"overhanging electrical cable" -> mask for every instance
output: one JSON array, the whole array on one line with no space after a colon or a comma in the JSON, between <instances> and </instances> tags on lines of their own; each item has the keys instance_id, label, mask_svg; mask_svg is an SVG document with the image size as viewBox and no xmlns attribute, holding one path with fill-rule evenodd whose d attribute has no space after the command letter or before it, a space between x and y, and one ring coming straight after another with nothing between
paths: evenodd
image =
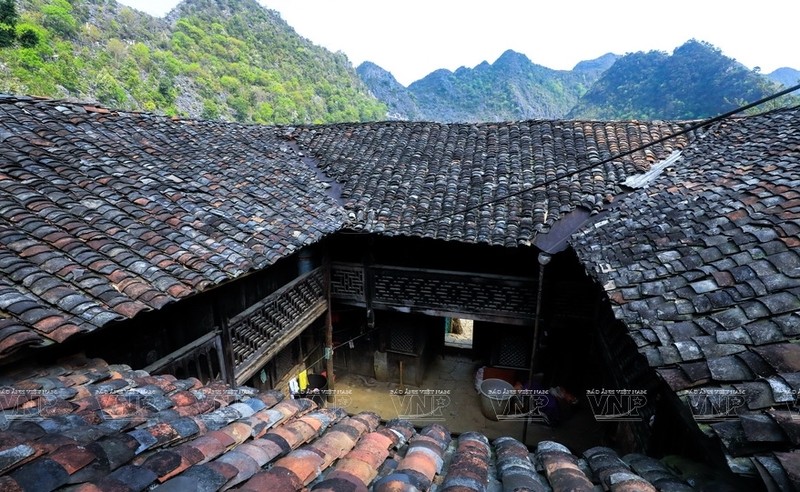
<instances>
[{"instance_id":1,"label":"overhanging electrical cable","mask_svg":"<svg viewBox=\"0 0 800 492\"><path fill-rule=\"evenodd\" d=\"M640 151L712 124L795 91L800 90L800 84L798 84L748 104L714 117L703 120L677 132L632 149L620 153L592 164L579 168L556 177L511 193L446 214L405 225L391 229L395 232L413 228L430 223L436 222L472 211L486 206L491 205L536 189L542 188L559 181Z\"/></svg>"}]
</instances>

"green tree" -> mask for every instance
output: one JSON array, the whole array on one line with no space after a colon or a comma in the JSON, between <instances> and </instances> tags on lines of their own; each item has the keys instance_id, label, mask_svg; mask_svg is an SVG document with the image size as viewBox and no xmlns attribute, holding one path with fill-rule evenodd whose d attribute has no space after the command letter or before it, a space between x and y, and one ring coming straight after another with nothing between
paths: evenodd
<instances>
[{"instance_id":1,"label":"green tree","mask_svg":"<svg viewBox=\"0 0 800 492\"><path fill-rule=\"evenodd\" d=\"M39 27L32 24L21 24L16 26L16 36L17 40L22 47L29 48L34 48L45 38L45 31Z\"/></svg>"},{"instance_id":2,"label":"green tree","mask_svg":"<svg viewBox=\"0 0 800 492\"><path fill-rule=\"evenodd\" d=\"M193 0L186 3L173 24L125 7L114 7L107 0L17 0L20 15L13 20L17 28L0 31L7 47L2 49L2 71L0 91L56 97L92 98L119 108L153 111L172 115L194 112L188 116L270 123L331 122L344 119L374 119L383 117L385 110L363 87L346 58L329 52L300 37L275 13L264 8L254 0ZM14 7L14 0L0 0L0 22L9 26L9 13Z\"/></svg>"},{"instance_id":3,"label":"green tree","mask_svg":"<svg viewBox=\"0 0 800 492\"><path fill-rule=\"evenodd\" d=\"M14 27L6 24L0 24L0 48L10 47L14 44L16 37L16 32Z\"/></svg>"},{"instance_id":4,"label":"green tree","mask_svg":"<svg viewBox=\"0 0 800 492\"><path fill-rule=\"evenodd\" d=\"M5 24L14 27L19 19L19 15L16 9L16 4L15 0L0 0L0 24Z\"/></svg>"},{"instance_id":5,"label":"green tree","mask_svg":"<svg viewBox=\"0 0 800 492\"><path fill-rule=\"evenodd\" d=\"M42 7L43 21L44 26L60 34L68 37L74 35L77 29L77 22L72 13L72 7L70 3L65 0L53 0L51 3Z\"/></svg>"},{"instance_id":6,"label":"green tree","mask_svg":"<svg viewBox=\"0 0 800 492\"><path fill-rule=\"evenodd\" d=\"M19 17L16 8L15 0L0 0L0 48L12 46L16 39L16 24Z\"/></svg>"}]
</instances>

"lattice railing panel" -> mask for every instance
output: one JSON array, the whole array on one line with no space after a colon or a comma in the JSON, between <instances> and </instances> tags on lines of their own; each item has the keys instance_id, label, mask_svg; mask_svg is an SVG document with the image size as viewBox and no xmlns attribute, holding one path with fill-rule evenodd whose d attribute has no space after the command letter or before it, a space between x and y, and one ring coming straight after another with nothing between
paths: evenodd
<instances>
[{"instance_id":1,"label":"lattice railing panel","mask_svg":"<svg viewBox=\"0 0 800 492\"><path fill-rule=\"evenodd\" d=\"M229 325L232 342L234 366L237 368L250 363L252 359L264 353L269 345L296 327L298 319L302 319L305 314L316 309L320 302L326 302L323 269L319 268L288 284L239 315L230 320Z\"/></svg>"},{"instance_id":2,"label":"lattice railing panel","mask_svg":"<svg viewBox=\"0 0 800 492\"><path fill-rule=\"evenodd\" d=\"M532 316L535 304L533 288L527 289L498 282L479 282L474 278L457 275L420 276L400 271L376 269L374 303L453 311L467 313L485 313L490 314Z\"/></svg>"},{"instance_id":3,"label":"lattice railing panel","mask_svg":"<svg viewBox=\"0 0 800 492\"><path fill-rule=\"evenodd\" d=\"M536 305L536 283L530 278L473 273L373 265L368 268L372 275L372 308L396 308L466 315L483 315L485 320L492 317L532 321ZM334 263L331 275L331 294L335 299L361 306L366 306L367 278L363 265L356 263Z\"/></svg>"},{"instance_id":4,"label":"lattice railing panel","mask_svg":"<svg viewBox=\"0 0 800 492\"><path fill-rule=\"evenodd\" d=\"M364 301L365 297L365 287L364 270L362 265L337 263L333 265L330 278L332 295L339 299L347 299L359 301Z\"/></svg>"}]
</instances>

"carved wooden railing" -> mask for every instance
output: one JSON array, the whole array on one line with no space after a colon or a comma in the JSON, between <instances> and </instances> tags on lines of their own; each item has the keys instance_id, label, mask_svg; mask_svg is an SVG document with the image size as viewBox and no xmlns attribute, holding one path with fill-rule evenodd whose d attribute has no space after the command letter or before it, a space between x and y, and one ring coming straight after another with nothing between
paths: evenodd
<instances>
[{"instance_id":1,"label":"carved wooden railing","mask_svg":"<svg viewBox=\"0 0 800 492\"><path fill-rule=\"evenodd\" d=\"M324 312L327 306L324 281L324 269L320 267L299 277L228 321L227 330L230 334L235 380L237 385L249 380L268 361L306 328Z\"/></svg>"},{"instance_id":2,"label":"carved wooden railing","mask_svg":"<svg viewBox=\"0 0 800 492\"><path fill-rule=\"evenodd\" d=\"M462 317L477 320L515 324L530 324L535 316L535 304L536 282L530 278L477 273L375 265L336 262L332 264L331 279L331 292L332 298L344 303L358 306L416 312L440 316Z\"/></svg>"}]
</instances>

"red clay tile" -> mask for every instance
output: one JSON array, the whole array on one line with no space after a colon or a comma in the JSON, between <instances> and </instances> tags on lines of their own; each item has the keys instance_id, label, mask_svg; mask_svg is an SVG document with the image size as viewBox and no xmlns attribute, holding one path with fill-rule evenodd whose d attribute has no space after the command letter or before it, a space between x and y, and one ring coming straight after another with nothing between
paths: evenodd
<instances>
[{"instance_id":1,"label":"red clay tile","mask_svg":"<svg viewBox=\"0 0 800 492\"><path fill-rule=\"evenodd\" d=\"M429 480L433 479L437 472L437 465L429 454L411 449L398 466L398 471L403 470L413 470L422 474Z\"/></svg>"},{"instance_id":2,"label":"red clay tile","mask_svg":"<svg viewBox=\"0 0 800 492\"><path fill-rule=\"evenodd\" d=\"M276 443L272 441L265 439L257 439L249 443L258 447L264 451L268 458L268 462L272 460L281 455L283 451L280 446Z\"/></svg>"},{"instance_id":3,"label":"red clay tile","mask_svg":"<svg viewBox=\"0 0 800 492\"><path fill-rule=\"evenodd\" d=\"M262 448L251 443L245 443L235 448L236 451L245 454L255 461L259 467L263 466L269 462L270 458L268 454Z\"/></svg>"},{"instance_id":4,"label":"red clay tile","mask_svg":"<svg viewBox=\"0 0 800 492\"><path fill-rule=\"evenodd\" d=\"M83 328L71 323L67 323L60 326L52 331L46 335L49 338L58 342L62 342L73 335L87 331L87 328Z\"/></svg>"},{"instance_id":5,"label":"red clay tile","mask_svg":"<svg viewBox=\"0 0 800 492\"><path fill-rule=\"evenodd\" d=\"M244 484L240 490L250 492L263 492L267 491L272 492L295 492L302 489L303 485L295 474L288 470L278 467L274 467L266 472L261 472L255 475Z\"/></svg>"},{"instance_id":6,"label":"red clay tile","mask_svg":"<svg viewBox=\"0 0 800 492\"><path fill-rule=\"evenodd\" d=\"M53 452L64 446L71 446L77 443L73 440L60 434L55 433L51 434L47 434L36 440L29 443L41 454L48 454Z\"/></svg>"},{"instance_id":7,"label":"red clay tile","mask_svg":"<svg viewBox=\"0 0 800 492\"><path fill-rule=\"evenodd\" d=\"M184 380L192 383L192 385L191 389L198 389L203 386L203 383L198 379L194 377L190 377Z\"/></svg>"},{"instance_id":8,"label":"red clay tile","mask_svg":"<svg viewBox=\"0 0 800 492\"><path fill-rule=\"evenodd\" d=\"M281 437L288 443L291 448L295 448L302 444L306 439L296 431L289 426L287 423L286 425L274 428L267 433L277 435ZM309 427L304 425L307 429Z\"/></svg>"},{"instance_id":9,"label":"red clay tile","mask_svg":"<svg viewBox=\"0 0 800 492\"><path fill-rule=\"evenodd\" d=\"M361 478L350 474L344 471L334 470L326 476L326 479L315 486L313 491L326 492L340 492L344 491L351 492L370 492L366 485L368 482L363 482ZM454 491L452 492L473 492L473 491Z\"/></svg>"},{"instance_id":10,"label":"red clay tile","mask_svg":"<svg viewBox=\"0 0 800 492\"><path fill-rule=\"evenodd\" d=\"M299 443L303 443L308 442L317 435L317 432L313 426L312 426L306 421L298 419L284 425L285 428L290 429L297 434L298 438L300 439Z\"/></svg>"},{"instance_id":11,"label":"red clay tile","mask_svg":"<svg viewBox=\"0 0 800 492\"><path fill-rule=\"evenodd\" d=\"M37 410L43 406L41 402L45 399L39 397L35 397L21 403L16 408L20 410Z\"/></svg>"},{"instance_id":12,"label":"red clay tile","mask_svg":"<svg viewBox=\"0 0 800 492\"><path fill-rule=\"evenodd\" d=\"M350 419L351 426L353 421L359 422L364 425L365 428L360 433L374 432L380 424L380 416L373 412L361 412Z\"/></svg>"},{"instance_id":13,"label":"red clay tile","mask_svg":"<svg viewBox=\"0 0 800 492\"><path fill-rule=\"evenodd\" d=\"M254 415L244 420L251 428L251 434L254 439L261 437L268 432L271 427L268 420L264 420Z\"/></svg>"},{"instance_id":14,"label":"red clay tile","mask_svg":"<svg viewBox=\"0 0 800 492\"><path fill-rule=\"evenodd\" d=\"M99 393L94 396L97 402L101 408L109 407L121 404L127 402L122 396L114 394L104 393Z\"/></svg>"},{"instance_id":15,"label":"red clay tile","mask_svg":"<svg viewBox=\"0 0 800 492\"><path fill-rule=\"evenodd\" d=\"M206 425L204 421L200 418L193 416L192 418L194 422L197 425L198 429L197 435L202 435L206 434L208 430Z\"/></svg>"},{"instance_id":16,"label":"red clay tile","mask_svg":"<svg viewBox=\"0 0 800 492\"><path fill-rule=\"evenodd\" d=\"M32 325L37 330L43 333L49 333L65 323L66 321L63 315L59 314L55 314L41 319Z\"/></svg>"},{"instance_id":17,"label":"red clay tile","mask_svg":"<svg viewBox=\"0 0 800 492\"><path fill-rule=\"evenodd\" d=\"M374 428L370 428L361 421L357 419L348 417L342 421L337 424L332 430L336 430L338 428L341 432L346 430L359 437L365 434L374 430Z\"/></svg>"},{"instance_id":18,"label":"red clay tile","mask_svg":"<svg viewBox=\"0 0 800 492\"><path fill-rule=\"evenodd\" d=\"M148 309L148 307L140 302L132 301L124 302L115 305L111 308L116 312L127 318L133 318L140 312Z\"/></svg>"},{"instance_id":19,"label":"red clay tile","mask_svg":"<svg viewBox=\"0 0 800 492\"><path fill-rule=\"evenodd\" d=\"M21 391L10 387L0 387L0 410L5 410L18 408L25 403L33 399L38 399L39 396L33 393Z\"/></svg>"},{"instance_id":20,"label":"red clay tile","mask_svg":"<svg viewBox=\"0 0 800 492\"><path fill-rule=\"evenodd\" d=\"M147 417L149 412L144 410L132 403L128 402L123 402L119 404L109 406L103 409L103 415L112 418L142 418Z\"/></svg>"},{"instance_id":21,"label":"red clay tile","mask_svg":"<svg viewBox=\"0 0 800 492\"><path fill-rule=\"evenodd\" d=\"M260 470L258 463L245 453L239 452L238 449L227 453L217 459L216 462L221 463L225 463L232 466L238 471L235 477L229 479L229 481L226 487L234 486L248 479Z\"/></svg>"},{"instance_id":22,"label":"red clay tile","mask_svg":"<svg viewBox=\"0 0 800 492\"><path fill-rule=\"evenodd\" d=\"M97 458L93 453L83 446L73 445L69 445L61 447L47 456L57 462L71 475L89 464Z\"/></svg>"},{"instance_id":23,"label":"red clay tile","mask_svg":"<svg viewBox=\"0 0 800 492\"><path fill-rule=\"evenodd\" d=\"M576 464L576 458L566 453L558 452L543 453L540 458L544 466L548 479L555 490L574 490L578 491L587 490L592 490L592 484Z\"/></svg>"},{"instance_id":24,"label":"red clay tile","mask_svg":"<svg viewBox=\"0 0 800 492\"><path fill-rule=\"evenodd\" d=\"M369 484L378 475L378 468L371 464L358 459L351 459L350 457L346 457L336 463L335 471L331 472L326 476L332 477L334 473L346 473L354 477L358 478L359 481L365 484Z\"/></svg>"},{"instance_id":25,"label":"red clay tile","mask_svg":"<svg viewBox=\"0 0 800 492\"><path fill-rule=\"evenodd\" d=\"M388 449L372 449L363 447L359 447L348 453L343 459L350 460L355 460L363 462L372 467L378 467L385 460L388 455Z\"/></svg>"},{"instance_id":26,"label":"red clay tile","mask_svg":"<svg viewBox=\"0 0 800 492\"><path fill-rule=\"evenodd\" d=\"M285 468L295 474L301 481L305 485L318 476L324 467L323 459L316 453L310 450L304 449L300 449L294 451L285 457L277 461L274 466Z\"/></svg>"},{"instance_id":27,"label":"red clay tile","mask_svg":"<svg viewBox=\"0 0 800 492\"><path fill-rule=\"evenodd\" d=\"M140 465L149 469L155 473L159 478L159 482L163 482L192 465L178 453L173 451L164 450L156 453L150 456Z\"/></svg>"},{"instance_id":28,"label":"red clay tile","mask_svg":"<svg viewBox=\"0 0 800 492\"><path fill-rule=\"evenodd\" d=\"M175 386L171 382L165 378L158 376L144 376L140 377L133 378L134 384L138 387L148 386L152 385L156 387L165 393L170 393L176 390Z\"/></svg>"},{"instance_id":29,"label":"red clay tile","mask_svg":"<svg viewBox=\"0 0 800 492\"><path fill-rule=\"evenodd\" d=\"M12 478L8 476L0 476L0 490L7 492L25 492L19 484Z\"/></svg>"},{"instance_id":30,"label":"red clay tile","mask_svg":"<svg viewBox=\"0 0 800 492\"><path fill-rule=\"evenodd\" d=\"M218 431L225 434L231 438L235 444L240 444L251 437L252 428L246 424L241 422L234 422L224 427Z\"/></svg>"},{"instance_id":31,"label":"red clay tile","mask_svg":"<svg viewBox=\"0 0 800 492\"><path fill-rule=\"evenodd\" d=\"M207 463L204 465L225 477L226 481L229 481L238 475L239 471L236 467L228 463L222 462L218 460Z\"/></svg>"},{"instance_id":32,"label":"red clay tile","mask_svg":"<svg viewBox=\"0 0 800 492\"><path fill-rule=\"evenodd\" d=\"M180 284L173 284L172 286L168 287L167 291L172 297L179 298L184 297L192 292L190 288Z\"/></svg>"},{"instance_id":33,"label":"red clay tile","mask_svg":"<svg viewBox=\"0 0 800 492\"><path fill-rule=\"evenodd\" d=\"M71 381L73 386L82 386L89 382L89 378L85 374L81 373L75 373L65 376L65 378Z\"/></svg>"},{"instance_id":34,"label":"red clay tile","mask_svg":"<svg viewBox=\"0 0 800 492\"><path fill-rule=\"evenodd\" d=\"M200 400L195 404L174 408L178 415L187 417L208 413L218 408L217 404L213 401L208 399Z\"/></svg>"},{"instance_id":35,"label":"red clay tile","mask_svg":"<svg viewBox=\"0 0 800 492\"><path fill-rule=\"evenodd\" d=\"M323 426L323 422L319 419L312 416L309 415L298 418L297 420L306 424L312 429L314 434L317 434Z\"/></svg>"},{"instance_id":36,"label":"red clay tile","mask_svg":"<svg viewBox=\"0 0 800 492\"><path fill-rule=\"evenodd\" d=\"M591 482L578 468L566 467L565 468L555 469L552 473L548 472L547 476L554 491L590 492L596 490Z\"/></svg>"},{"instance_id":37,"label":"red clay tile","mask_svg":"<svg viewBox=\"0 0 800 492\"><path fill-rule=\"evenodd\" d=\"M273 407L283 400L284 397L282 393L275 391L270 391L266 392L262 392L254 397L258 398L269 408Z\"/></svg>"},{"instance_id":38,"label":"red clay tile","mask_svg":"<svg viewBox=\"0 0 800 492\"><path fill-rule=\"evenodd\" d=\"M199 463L203 463L218 457L226 451L226 446L219 440L207 435L206 436L202 436L188 443L187 446L196 450L203 455L203 459Z\"/></svg>"},{"instance_id":39,"label":"red clay tile","mask_svg":"<svg viewBox=\"0 0 800 492\"><path fill-rule=\"evenodd\" d=\"M181 437L179 434L168 422L162 422L146 428L146 431L156 438L159 446L165 445Z\"/></svg>"},{"instance_id":40,"label":"red clay tile","mask_svg":"<svg viewBox=\"0 0 800 492\"><path fill-rule=\"evenodd\" d=\"M42 389L42 384L38 382L30 380L21 380L14 384L14 389L22 391L34 391Z\"/></svg>"},{"instance_id":41,"label":"red clay tile","mask_svg":"<svg viewBox=\"0 0 800 492\"><path fill-rule=\"evenodd\" d=\"M170 395L169 397L175 404L178 407L186 406L194 404L198 401L196 397L191 392L187 391L179 391L174 394Z\"/></svg>"},{"instance_id":42,"label":"red clay tile","mask_svg":"<svg viewBox=\"0 0 800 492\"><path fill-rule=\"evenodd\" d=\"M92 398L93 396L90 391L86 386L77 386L73 383L70 387L74 388L77 392L73 397L72 401L74 404L78 400L88 398ZM94 404L99 408L99 406L95 400ZM72 383L75 382L72 380L68 380Z\"/></svg>"},{"instance_id":43,"label":"red clay tile","mask_svg":"<svg viewBox=\"0 0 800 492\"><path fill-rule=\"evenodd\" d=\"M183 444L174 448L174 451L181 455L182 459L192 465L199 463L205 459L203 452L196 447L192 446L192 444L196 443L197 439Z\"/></svg>"},{"instance_id":44,"label":"red clay tile","mask_svg":"<svg viewBox=\"0 0 800 492\"><path fill-rule=\"evenodd\" d=\"M17 326L5 329L0 332L0 356L22 348L28 346L39 344L43 342L43 338L38 334L26 327L17 325Z\"/></svg>"},{"instance_id":45,"label":"red clay tile","mask_svg":"<svg viewBox=\"0 0 800 492\"><path fill-rule=\"evenodd\" d=\"M395 441L382 432L374 432L367 434L360 439L358 445L370 443L370 447L374 446L377 449L388 449L394 445Z\"/></svg>"},{"instance_id":46,"label":"red clay tile","mask_svg":"<svg viewBox=\"0 0 800 492\"><path fill-rule=\"evenodd\" d=\"M290 417L301 412L313 410L317 405L310 400L298 400L293 399L289 400L284 400L275 405L274 409L282 413L286 417Z\"/></svg>"},{"instance_id":47,"label":"red clay tile","mask_svg":"<svg viewBox=\"0 0 800 492\"><path fill-rule=\"evenodd\" d=\"M631 480L620 483L615 484L612 486L614 492L658 492L657 488L643 479L638 480Z\"/></svg>"}]
</instances>

